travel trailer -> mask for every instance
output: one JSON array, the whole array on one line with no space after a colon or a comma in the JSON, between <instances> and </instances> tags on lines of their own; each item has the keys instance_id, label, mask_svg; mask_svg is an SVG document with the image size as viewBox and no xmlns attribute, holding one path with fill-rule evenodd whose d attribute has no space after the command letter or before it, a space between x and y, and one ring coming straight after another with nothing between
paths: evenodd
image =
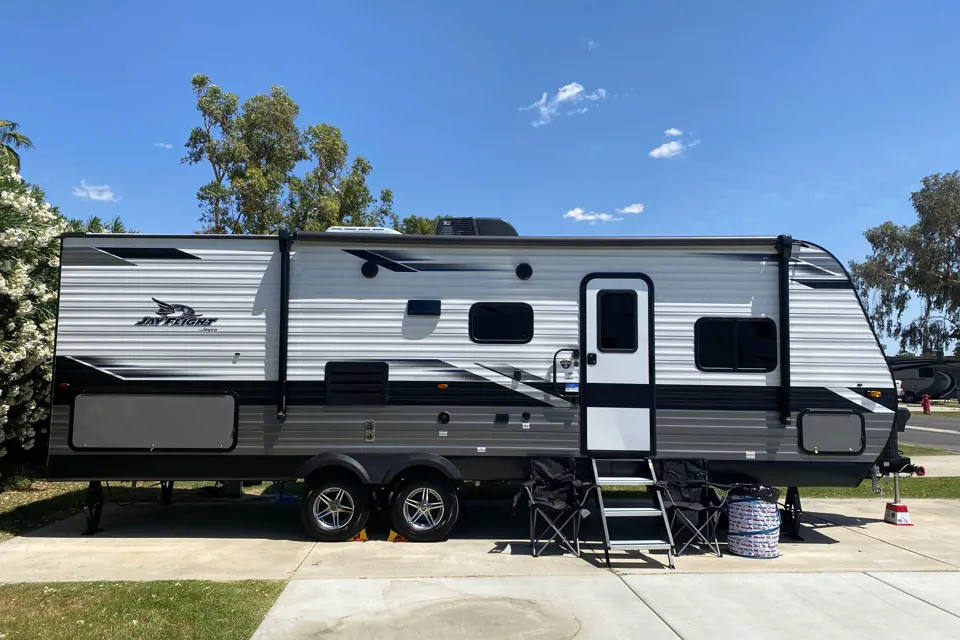
<instances>
[{"instance_id":1,"label":"travel trailer","mask_svg":"<svg viewBox=\"0 0 960 640\"><path fill-rule=\"evenodd\" d=\"M958 383L960 376L960 358L953 356L894 356L887 359L889 365L897 379L901 381L900 394L903 402L910 403L919 401L924 394L935 400L954 399L960 398Z\"/></svg>"},{"instance_id":2,"label":"travel trailer","mask_svg":"<svg viewBox=\"0 0 960 640\"><path fill-rule=\"evenodd\" d=\"M447 535L457 518L459 482L525 478L532 458L572 459L605 484L642 484L621 476L663 460L706 460L711 480L783 486L854 486L868 476L896 429L904 426L890 369L844 266L820 245L787 237L522 237L503 219L442 220L434 237L356 230L271 236L64 235L63 240L48 474L54 479L88 480L95 494L101 481L162 480L305 480L309 490L301 509L306 530L318 540L348 540L363 527L374 503L389 508L394 529L412 540L435 540Z\"/></svg>"}]
</instances>

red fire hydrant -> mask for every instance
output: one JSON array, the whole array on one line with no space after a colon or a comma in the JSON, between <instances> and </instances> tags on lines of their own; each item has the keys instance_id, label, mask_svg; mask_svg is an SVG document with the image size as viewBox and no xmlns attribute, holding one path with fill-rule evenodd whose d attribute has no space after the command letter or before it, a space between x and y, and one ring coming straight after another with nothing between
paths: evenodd
<instances>
[{"instance_id":1,"label":"red fire hydrant","mask_svg":"<svg viewBox=\"0 0 960 640\"><path fill-rule=\"evenodd\" d=\"M924 394L921 399L921 403L923 414L927 415L931 415L931 408L930 397L928 394Z\"/></svg>"}]
</instances>

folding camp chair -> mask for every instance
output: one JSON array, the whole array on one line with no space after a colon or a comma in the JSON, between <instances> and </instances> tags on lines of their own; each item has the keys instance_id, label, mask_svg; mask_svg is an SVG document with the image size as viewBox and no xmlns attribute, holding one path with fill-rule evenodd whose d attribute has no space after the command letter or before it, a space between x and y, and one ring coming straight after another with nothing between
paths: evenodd
<instances>
[{"instance_id":1,"label":"folding camp chair","mask_svg":"<svg viewBox=\"0 0 960 640\"><path fill-rule=\"evenodd\" d=\"M533 556L538 557L551 542L555 542L576 557L580 557L579 533L582 520L591 512L584 507L594 485L582 482L575 476L575 463L572 459L565 465L553 459L532 459L531 463L530 478L522 484L523 490L514 497L514 507L525 495L530 513L530 542ZM538 524L544 525L538 529Z\"/></svg>"},{"instance_id":2,"label":"folding camp chair","mask_svg":"<svg viewBox=\"0 0 960 640\"><path fill-rule=\"evenodd\" d=\"M726 494L720 495L708 481L706 460L664 460L663 465L663 472L660 484L668 503L666 507L670 517L670 527L677 545L685 530L689 533L689 539L673 554L679 556L691 545L705 546L712 553L718 557L722 557L717 534L718 525L726 500Z\"/></svg>"}]
</instances>

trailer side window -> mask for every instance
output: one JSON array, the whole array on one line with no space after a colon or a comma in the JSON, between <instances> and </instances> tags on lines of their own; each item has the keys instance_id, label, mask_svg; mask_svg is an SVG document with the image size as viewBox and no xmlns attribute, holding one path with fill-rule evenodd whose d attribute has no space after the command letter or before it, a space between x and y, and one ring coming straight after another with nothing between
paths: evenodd
<instances>
[{"instance_id":1,"label":"trailer side window","mask_svg":"<svg viewBox=\"0 0 960 640\"><path fill-rule=\"evenodd\" d=\"M528 343L532 339L534 331L534 315L532 307L526 303L508 302L479 302L471 306L469 313L469 333L471 340L477 343Z\"/></svg>"},{"instance_id":2,"label":"trailer side window","mask_svg":"<svg viewBox=\"0 0 960 640\"><path fill-rule=\"evenodd\" d=\"M695 359L697 368L707 371L738 371L769 372L775 370L777 365L777 332L775 323L769 318L700 318L695 325Z\"/></svg>"},{"instance_id":3,"label":"trailer side window","mask_svg":"<svg viewBox=\"0 0 960 640\"><path fill-rule=\"evenodd\" d=\"M598 349L602 352L624 352L633 353L638 350L637 293L633 290L602 290L597 294L598 314Z\"/></svg>"}]
</instances>

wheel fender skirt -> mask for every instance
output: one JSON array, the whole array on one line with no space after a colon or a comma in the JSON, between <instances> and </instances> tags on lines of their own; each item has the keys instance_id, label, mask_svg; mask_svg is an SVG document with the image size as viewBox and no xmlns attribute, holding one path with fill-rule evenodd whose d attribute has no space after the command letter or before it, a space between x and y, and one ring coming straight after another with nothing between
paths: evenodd
<instances>
[{"instance_id":1,"label":"wheel fender skirt","mask_svg":"<svg viewBox=\"0 0 960 640\"><path fill-rule=\"evenodd\" d=\"M318 469L326 467L340 467L348 470L356 474L364 484L369 485L373 483L368 472L357 460L350 456L342 453L325 453L313 457L300 466L297 472L297 478L305 478Z\"/></svg>"},{"instance_id":2,"label":"wheel fender skirt","mask_svg":"<svg viewBox=\"0 0 960 640\"><path fill-rule=\"evenodd\" d=\"M448 459L436 454L428 453L412 454L401 459L388 471L383 480L383 484L389 484L405 469L416 466L424 466L433 468L437 470L450 480L457 481L462 481L462 475L459 469Z\"/></svg>"}]
</instances>

